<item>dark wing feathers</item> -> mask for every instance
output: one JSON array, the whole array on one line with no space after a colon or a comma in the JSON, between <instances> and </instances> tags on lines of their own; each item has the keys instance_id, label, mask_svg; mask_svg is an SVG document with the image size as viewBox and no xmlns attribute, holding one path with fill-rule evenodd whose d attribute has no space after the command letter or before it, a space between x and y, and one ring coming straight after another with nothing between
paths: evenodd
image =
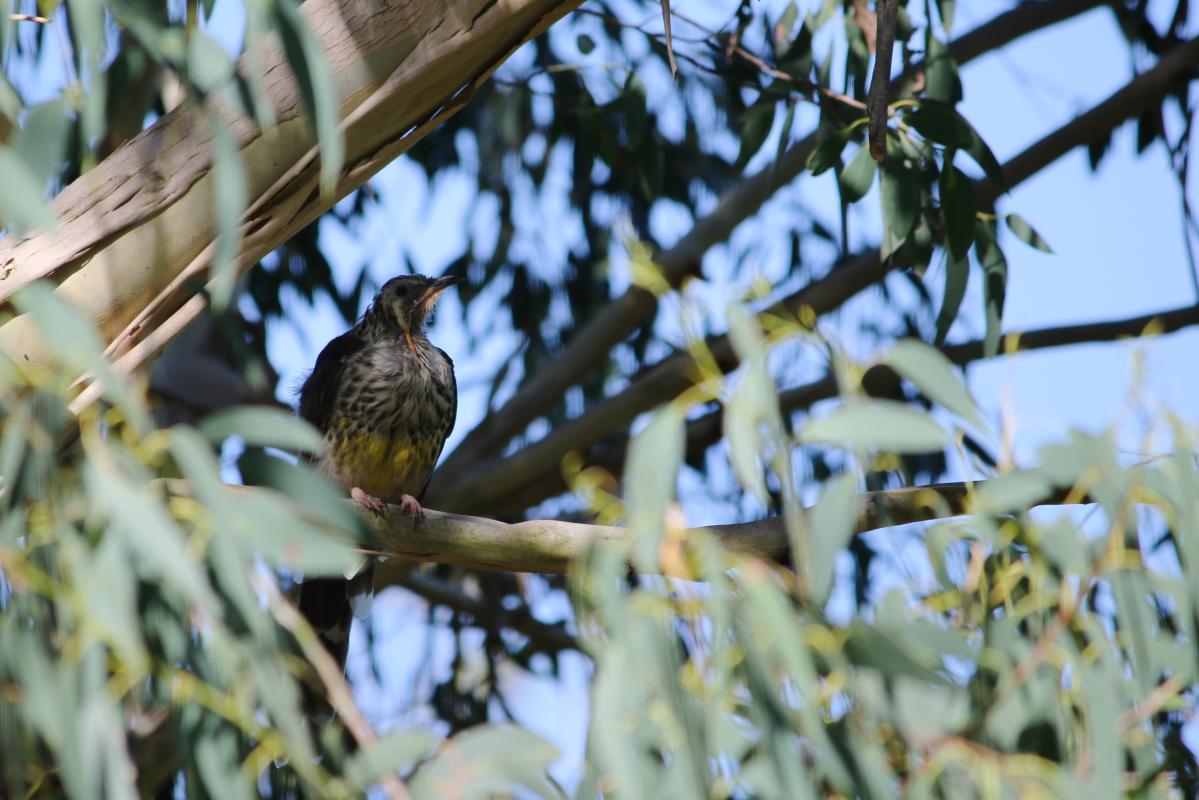
<instances>
[{"instance_id":1,"label":"dark wing feathers","mask_svg":"<svg viewBox=\"0 0 1199 800\"><path fill-rule=\"evenodd\" d=\"M434 468L444 448L444 444L452 432L456 421L458 394L452 359L441 349L437 347L437 352L444 358L450 368L450 397L451 401L448 424L433 460ZM416 499L422 500L431 481L432 472L430 476Z\"/></svg>"},{"instance_id":2,"label":"dark wing feathers","mask_svg":"<svg viewBox=\"0 0 1199 800\"><path fill-rule=\"evenodd\" d=\"M352 330L331 340L321 352L311 373L305 381L300 391L299 415L323 433L328 431L337 394L348 359L365 348L367 343Z\"/></svg>"}]
</instances>

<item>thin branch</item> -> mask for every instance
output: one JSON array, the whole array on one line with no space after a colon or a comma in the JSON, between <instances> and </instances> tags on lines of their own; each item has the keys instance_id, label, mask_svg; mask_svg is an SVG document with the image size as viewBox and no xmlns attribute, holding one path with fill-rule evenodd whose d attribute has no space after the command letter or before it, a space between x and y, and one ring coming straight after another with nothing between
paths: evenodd
<instances>
[{"instance_id":1,"label":"thin branch","mask_svg":"<svg viewBox=\"0 0 1199 800\"><path fill-rule=\"evenodd\" d=\"M1172 333L1199 323L1199 304L1118 320L1047 328L1006 334L1004 355L1079 344L1106 342L1125 338ZM489 511L495 514L513 513L560 494L569 489L560 468L549 470L540 480L528 484L520 492L505 499ZM808 408L817 402L837 395L836 381L830 374L817 380L781 391L779 397L780 410L791 413ZM686 458L697 458L723 436L723 411L717 410L688 422L686 429ZM618 441L586 459L587 465L601 468L619 478L623 470L629 439L626 434ZM952 363L961 367L986 358L982 339L968 342L946 345L940 349Z\"/></svg>"},{"instance_id":2,"label":"thin branch","mask_svg":"<svg viewBox=\"0 0 1199 800\"><path fill-rule=\"evenodd\" d=\"M886 158L886 145L888 110L888 99L891 83L892 60L898 8L897 0L877 0L876 9L875 62L867 102L869 114L869 145L872 158L881 163Z\"/></svg>"},{"instance_id":3,"label":"thin branch","mask_svg":"<svg viewBox=\"0 0 1199 800\"><path fill-rule=\"evenodd\" d=\"M557 468L567 453L584 450L631 423L636 417L687 389L692 384L694 361L689 353L679 352L641 371L621 392L600 401L581 416L556 427L549 435L506 458L477 462L470 471L434 483L430 491L430 504L461 510L487 509L504 498L520 493L526 482ZM1009 190L1074 149L1135 116L1176 86L1178 80L1186 80L1199 58L1199 39L1192 39L1171 49L1153 69L1135 78L1103 102L1034 143L1002 166ZM811 284L776 303L770 312L785 316L823 315L837 308L857 293L880 282L894 266L881 263L878 249L860 255ZM719 369L730 371L739 363L727 334L710 337L705 343ZM991 207L1004 189L985 179L977 184L975 192L980 208ZM539 385L556 373L556 364L545 369L527 385ZM490 420L503 416L503 412L486 417Z\"/></svg>"},{"instance_id":4,"label":"thin branch","mask_svg":"<svg viewBox=\"0 0 1199 800\"><path fill-rule=\"evenodd\" d=\"M577 330L556 361L529 378L498 412L487 414L447 459L435 478L434 493L438 482L454 483L460 476L501 451L510 440L557 403L567 390L600 364L609 351L656 314L657 300L650 291L636 286L601 309ZM654 260L669 283L677 287L684 277L698 272L704 254L712 247L728 239L734 229L759 211L763 204L804 170L808 157L820 141L821 133L816 131L789 147L775 162L724 192L714 209L699 220L673 246L655 254ZM1023 3L954 41L949 48L953 57L960 65L1027 34L1105 5L1103 0L1054 0L1033 4ZM919 66L896 79L903 86L919 71Z\"/></svg>"}]
</instances>

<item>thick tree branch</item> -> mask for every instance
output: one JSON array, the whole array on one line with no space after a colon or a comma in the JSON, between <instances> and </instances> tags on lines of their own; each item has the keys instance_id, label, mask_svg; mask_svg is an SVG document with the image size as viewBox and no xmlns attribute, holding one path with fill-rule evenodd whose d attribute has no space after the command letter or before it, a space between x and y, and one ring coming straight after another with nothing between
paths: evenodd
<instances>
[{"instance_id":1,"label":"thick tree branch","mask_svg":"<svg viewBox=\"0 0 1199 800\"><path fill-rule=\"evenodd\" d=\"M495 456L534 420L558 403L565 391L601 364L611 349L655 316L658 301L648 289L633 287L583 323L554 362L528 379L497 413L488 414L449 456L434 480L453 482L485 460ZM671 286L677 286L685 276L698 273L705 252L728 238L736 227L755 214L780 189L804 171L809 156L823 136L819 130L790 146L776 161L724 192L714 209L699 220L674 245L655 254L654 260ZM1005 45L1022 36L1104 5L1103 0L1047 0L1023 3L951 43L949 52L961 64ZM894 82L903 85L912 77L905 73Z\"/></svg>"},{"instance_id":2,"label":"thick tree branch","mask_svg":"<svg viewBox=\"0 0 1199 800\"><path fill-rule=\"evenodd\" d=\"M1002 355L1080 344L1105 342L1139 336L1169 334L1199 323L1199 306L1194 305L1118 320L1046 328L1006 334L1005 340L1010 343ZM568 488L561 469L554 469L497 505L489 512L499 515L514 513L565 492ZM835 397L837 393L836 381L830 374L815 381L784 390L779 395L780 410L791 413L808 408L819 401ZM686 430L686 458L691 459L699 457L723 436L723 411L717 410L688 422ZM629 440L627 435L586 460L587 465L601 468L619 478L623 471ZM985 359L983 339L947 345L939 349L956 365L963 366Z\"/></svg>"},{"instance_id":3,"label":"thick tree branch","mask_svg":"<svg viewBox=\"0 0 1199 800\"><path fill-rule=\"evenodd\" d=\"M487 509L511 495L519 494L525 483L558 468L562 458L571 451L582 451L631 423L640 414L684 391L693 381L694 361L688 353L679 352L640 372L625 389L601 401L579 417L562 424L543 439L506 458L484 462L465 475L433 484L429 498L432 505L464 511ZM1179 45L1163 56L1154 68L1137 77L1100 104L1039 140L1002 167L1010 189L1077 147L1086 144L1149 107L1180 82L1189 80L1199 57L1199 38ZM818 316L831 312L857 293L881 281L893 266L881 263L877 249L854 258L813 283L778 302L771 311L785 315L799 315L803 309ZM706 343L719 368L727 371L736 368L737 358L727 334L710 337ZM980 207L991 207L1003 190L986 179L978 184L975 192Z\"/></svg>"},{"instance_id":4,"label":"thick tree branch","mask_svg":"<svg viewBox=\"0 0 1199 800\"><path fill-rule=\"evenodd\" d=\"M542 519L510 524L484 518L427 510L425 518L416 524L396 507L390 506L380 518L360 510L367 525L367 548L375 553L406 560L454 564L474 569L555 574L566 574L572 562L598 543L623 541L629 534L626 528ZM864 493L858 496L855 531L861 532L910 523L970 514L972 498L985 481L971 483L949 483ZM751 522L689 529L687 535L712 534L728 551L782 563L790 563L788 536L781 518L773 517ZM1057 505L1066 502L1067 492L1053 490L1033 505Z\"/></svg>"},{"instance_id":5,"label":"thick tree branch","mask_svg":"<svg viewBox=\"0 0 1199 800\"><path fill-rule=\"evenodd\" d=\"M244 217L240 269L245 270L368 179L463 104L511 52L579 4L582 0L350 0L307 0L301 9L323 48L337 89L346 158L332 192L320 191L320 157L310 125L302 117L299 91L278 45L259 43L265 93L278 123L267 136L251 119L225 110L225 122L239 146L246 169L249 206ZM196 293L191 281L207 275L218 235L212 188L212 131L206 116L187 104L171 112L65 189L53 203L60 222L55 229L29 238L7 237L0 242L0 269L15 268L0 285L0 303L34 279L50 277L59 282L58 293L99 326L119 356L174 313L198 314L197 303L176 312ZM40 333L27 317L19 317L0 327L0 347L18 363L42 361L47 353ZM153 310L135 323L134 317L149 304Z\"/></svg>"}]
</instances>

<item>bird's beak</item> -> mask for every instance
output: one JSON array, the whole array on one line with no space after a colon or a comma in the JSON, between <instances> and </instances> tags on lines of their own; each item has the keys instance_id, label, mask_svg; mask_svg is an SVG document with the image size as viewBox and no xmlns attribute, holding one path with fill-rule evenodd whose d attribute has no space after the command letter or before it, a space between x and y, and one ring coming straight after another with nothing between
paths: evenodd
<instances>
[{"instance_id":1,"label":"bird's beak","mask_svg":"<svg viewBox=\"0 0 1199 800\"><path fill-rule=\"evenodd\" d=\"M461 279L457 277L448 276L434 280L425 291L421 299L421 304L427 313L436 303L442 292L451 286L460 283Z\"/></svg>"}]
</instances>

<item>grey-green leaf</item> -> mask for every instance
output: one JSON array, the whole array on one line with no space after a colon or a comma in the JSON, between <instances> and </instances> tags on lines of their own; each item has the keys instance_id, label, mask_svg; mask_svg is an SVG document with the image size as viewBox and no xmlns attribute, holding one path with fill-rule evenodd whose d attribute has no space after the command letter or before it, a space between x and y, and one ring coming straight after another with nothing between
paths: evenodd
<instances>
[{"instance_id":1,"label":"grey-green leaf","mask_svg":"<svg viewBox=\"0 0 1199 800\"><path fill-rule=\"evenodd\" d=\"M210 415L198 425L200 432L212 442L218 443L231 436L239 436L248 444L318 454L323 452L325 445L322 436L308 423L283 410L264 406L243 406Z\"/></svg>"},{"instance_id":2,"label":"grey-green leaf","mask_svg":"<svg viewBox=\"0 0 1199 800\"><path fill-rule=\"evenodd\" d=\"M1036 249L1046 253L1053 253L1052 249L1046 240L1023 218L1017 214L1013 213L1006 216L1006 223L1013 234L1023 242Z\"/></svg>"},{"instance_id":3,"label":"grey-green leaf","mask_svg":"<svg viewBox=\"0 0 1199 800\"><path fill-rule=\"evenodd\" d=\"M861 199L869 190L873 182L877 168L877 164L871 156L867 147L861 147L842 172L840 178L843 197L847 203L852 203Z\"/></svg>"},{"instance_id":4,"label":"grey-green leaf","mask_svg":"<svg viewBox=\"0 0 1199 800\"><path fill-rule=\"evenodd\" d=\"M930 399L977 427L982 427L983 423L976 403L959 379L951 363L942 352L915 339L906 339L897 343L886 356L884 360L906 379L910 381Z\"/></svg>"},{"instance_id":5,"label":"grey-green leaf","mask_svg":"<svg viewBox=\"0 0 1199 800\"><path fill-rule=\"evenodd\" d=\"M941 450L947 443L947 433L925 414L899 402L876 400L849 400L824 417L810 421L804 425L799 434L800 442L807 444L826 444L857 449L872 449L892 452L911 453L934 452Z\"/></svg>"}]
</instances>

